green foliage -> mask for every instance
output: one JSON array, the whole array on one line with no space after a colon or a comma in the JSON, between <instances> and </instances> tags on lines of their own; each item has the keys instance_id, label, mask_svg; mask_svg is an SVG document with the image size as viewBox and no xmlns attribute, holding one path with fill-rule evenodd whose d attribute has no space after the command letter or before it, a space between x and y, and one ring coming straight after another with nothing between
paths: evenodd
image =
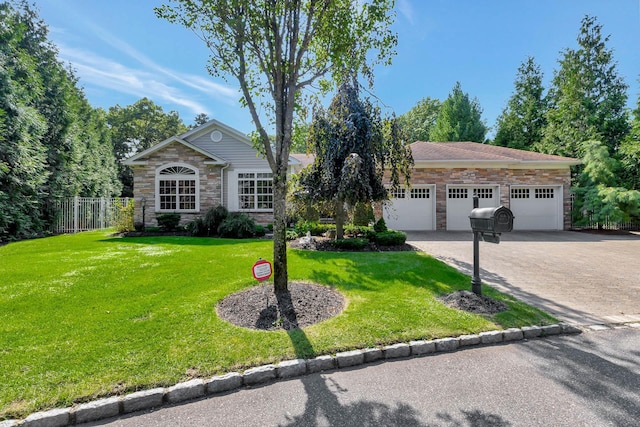
<instances>
[{"instance_id":1,"label":"green foliage","mask_svg":"<svg viewBox=\"0 0 640 427\"><path fill-rule=\"evenodd\" d=\"M603 141L610 154L614 153L627 134L629 128L626 111L627 85L618 73L612 50L606 47L609 37L602 37L602 27L594 17L586 16L583 20L577 40L578 49L565 49L559 63L561 68L555 73L549 93L550 107L546 116L548 125L544 132L544 138L540 144L536 146L537 151L580 158L583 154L581 142L589 140Z\"/></svg>"},{"instance_id":2,"label":"green foliage","mask_svg":"<svg viewBox=\"0 0 640 427\"><path fill-rule=\"evenodd\" d=\"M173 231L177 230L181 217L180 213L163 213L156 216L158 225L162 231Z\"/></svg>"},{"instance_id":3,"label":"green foliage","mask_svg":"<svg viewBox=\"0 0 640 427\"><path fill-rule=\"evenodd\" d=\"M286 240L289 241L299 238L299 234L294 230L290 229L287 229L286 232Z\"/></svg>"},{"instance_id":4,"label":"green foliage","mask_svg":"<svg viewBox=\"0 0 640 427\"><path fill-rule=\"evenodd\" d=\"M377 233L386 232L388 229L386 225L386 223L383 217L380 217L376 222L373 227L375 232Z\"/></svg>"},{"instance_id":5,"label":"green foliage","mask_svg":"<svg viewBox=\"0 0 640 427\"><path fill-rule=\"evenodd\" d=\"M406 113L398 117L399 124L407 135L407 142L410 143L417 141L431 141L430 133L436 122L440 110L441 104L439 100L426 97L418 102L413 108Z\"/></svg>"},{"instance_id":6,"label":"green foliage","mask_svg":"<svg viewBox=\"0 0 640 427\"><path fill-rule=\"evenodd\" d=\"M248 238L256 236L256 227L257 225L254 219L242 212L231 212L221 223L218 229L218 233L221 237L230 238Z\"/></svg>"},{"instance_id":7,"label":"green foliage","mask_svg":"<svg viewBox=\"0 0 640 427\"><path fill-rule=\"evenodd\" d=\"M357 250L362 250L370 244L369 239L363 238L344 238L342 239L337 239L332 242L333 246L337 249L350 251Z\"/></svg>"},{"instance_id":8,"label":"green foliage","mask_svg":"<svg viewBox=\"0 0 640 427\"><path fill-rule=\"evenodd\" d=\"M93 109L88 102L72 71L57 58L57 49L48 39L48 29L40 19L35 9L26 2L2 2L0 6L0 240L11 240L31 237L44 234L56 215L48 207L53 201L75 195L92 197L117 195L120 191L110 137L104 121L103 111Z\"/></svg>"},{"instance_id":9,"label":"green foliage","mask_svg":"<svg viewBox=\"0 0 640 427\"><path fill-rule=\"evenodd\" d=\"M260 225L256 225L254 231L254 236L257 237L264 237L266 234L266 230L264 226Z\"/></svg>"},{"instance_id":10,"label":"green foliage","mask_svg":"<svg viewBox=\"0 0 640 427\"><path fill-rule=\"evenodd\" d=\"M546 125L547 100L544 94L544 88L542 84L543 73L532 57L528 57L526 61L520 65L515 82L515 90L508 102L507 106L497 120L497 132L492 144L517 149L531 150L533 146L541 141L543 136L543 131Z\"/></svg>"},{"instance_id":11,"label":"green foliage","mask_svg":"<svg viewBox=\"0 0 640 427\"><path fill-rule=\"evenodd\" d=\"M206 226L205 221L203 217L196 217L193 221L189 222L186 226L187 231L193 236L198 237L204 237L209 235L209 227Z\"/></svg>"},{"instance_id":12,"label":"green foliage","mask_svg":"<svg viewBox=\"0 0 640 427\"><path fill-rule=\"evenodd\" d=\"M633 112L633 118L631 122L631 128L629 133L621 145L617 153L617 157L620 162L621 168L619 175L620 182L624 187L629 189L640 190L640 96L639 94L636 108Z\"/></svg>"},{"instance_id":13,"label":"green foliage","mask_svg":"<svg viewBox=\"0 0 640 427\"><path fill-rule=\"evenodd\" d=\"M460 82L457 82L448 97L442 104L439 111L437 119L430 133L430 139L437 142L464 141L484 142L487 128L481 118L482 110L477 99L470 100L469 95L462 91Z\"/></svg>"},{"instance_id":14,"label":"green foliage","mask_svg":"<svg viewBox=\"0 0 640 427\"><path fill-rule=\"evenodd\" d=\"M361 237L366 238L370 240L373 240L376 234L373 227L367 226L360 226L351 224L345 225L345 235L352 237Z\"/></svg>"},{"instance_id":15,"label":"green foliage","mask_svg":"<svg viewBox=\"0 0 640 427\"><path fill-rule=\"evenodd\" d=\"M187 128L176 111L164 112L162 108L149 99L145 97L128 106L122 107L118 105L110 107L106 117L111 133L114 154L118 162L118 175L124 186L122 196L133 197L133 174L130 166L123 165L122 161L128 157L144 150L172 136L186 132Z\"/></svg>"},{"instance_id":16,"label":"green foliage","mask_svg":"<svg viewBox=\"0 0 640 427\"><path fill-rule=\"evenodd\" d=\"M222 205L217 206L209 209L206 213L204 219L204 224L208 231L206 234L210 236L215 235L222 222L230 215L226 207Z\"/></svg>"},{"instance_id":17,"label":"green foliage","mask_svg":"<svg viewBox=\"0 0 640 427\"><path fill-rule=\"evenodd\" d=\"M367 202L358 202L353 209L353 224L359 226L367 226L371 223L375 221L374 211L371 203Z\"/></svg>"},{"instance_id":18,"label":"green foliage","mask_svg":"<svg viewBox=\"0 0 640 427\"><path fill-rule=\"evenodd\" d=\"M116 199L115 206L115 214L114 225L113 225L117 232L121 233L128 232L134 230L134 217L135 203L133 199L129 199L128 203L125 206L120 199Z\"/></svg>"},{"instance_id":19,"label":"green foliage","mask_svg":"<svg viewBox=\"0 0 640 427\"><path fill-rule=\"evenodd\" d=\"M406 233L399 231L391 230L386 231L375 233L374 242L381 246L394 246L403 245L406 241Z\"/></svg>"},{"instance_id":20,"label":"green foliage","mask_svg":"<svg viewBox=\"0 0 640 427\"><path fill-rule=\"evenodd\" d=\"M327 232L331 230L336 230L336 224L324 224L312 221L306 221L302 220L296 223L295 229L296 233L301 236L306 235L308 231L312 236L323 236Z\"/></svg>"}]
</instances>

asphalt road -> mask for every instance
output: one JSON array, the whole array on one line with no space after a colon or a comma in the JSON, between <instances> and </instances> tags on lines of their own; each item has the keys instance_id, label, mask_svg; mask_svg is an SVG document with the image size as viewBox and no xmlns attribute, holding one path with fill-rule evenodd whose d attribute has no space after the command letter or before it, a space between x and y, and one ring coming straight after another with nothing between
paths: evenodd
<instances>
[{"instance_id":1,"label":"asphalt road","mask_svg":"<svg viewBox=\"0 0 640 427\"><path fill-rule=\"evenodd\" d=\"M414 426L637 426L640 419L640 328L629 327L625 329L586 332L580 335L539 339L489 347L479 347L451 353L366 365L357 368L310 375L195 401L190 403L91 424L115 426Z\"/></svg>"}]
</instances>

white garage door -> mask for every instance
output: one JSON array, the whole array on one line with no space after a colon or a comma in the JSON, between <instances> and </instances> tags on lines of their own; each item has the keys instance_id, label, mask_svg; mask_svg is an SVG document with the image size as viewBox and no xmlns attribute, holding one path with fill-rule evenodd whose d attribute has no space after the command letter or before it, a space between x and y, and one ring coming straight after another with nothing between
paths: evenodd
<instances>
[{"instance_id":1,"label":"white garage door","mask_svg":"<svg viewBox=\"0 0 640 427\"><path fill-rule=\"evenodd\" d=\"M545 187L511 186L510 191L510 206L514 216L514 230L563 230L562 211L562 194L561 187Z\"/></svg>"},{"instance_id":2,"label":"white garage door","mask_svg":"<svg viewBox=\"0 0 640 427\"><path fill-rule=\"evenodd\" d=\"M479 207L495 207L499 206L499 188L496 184L491 186L447 186L447 193L446 214L447 222L447 230L471 230L469 215L473 207L473 197L474 193L478 195L479 199Z\"/></svg>"},{"instance_id":3,"label":"white garage door","mask_svg":"<svg viewBox=\"0 0 640 427\"><path fill-rule=\"evenodd\" d=\"M398 230L435 230L435 205L434 201L435 197L435 190L433 186L414 186L408 192L405 188L393 193L389 204L386 204L384 208L384 218L388 228Z\"/></svg>"}]
</instances>

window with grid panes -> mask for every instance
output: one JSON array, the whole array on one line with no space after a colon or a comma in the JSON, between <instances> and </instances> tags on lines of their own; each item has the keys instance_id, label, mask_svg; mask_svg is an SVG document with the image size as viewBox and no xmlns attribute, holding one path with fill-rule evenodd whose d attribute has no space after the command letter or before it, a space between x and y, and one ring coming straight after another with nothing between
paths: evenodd
<instances>
[{"instance_id":1,"label":"window with grid panes","mask_svg":"<svg viewBox=\"0 0 640 427\"><path fill-rule=\"evenodd\" d=\"M468 189L466 188L449 188L448 191L448 198L451 199L466 199L468 196Z\"/></svg>"},{"instance_id":2,"label":"window with grid panes","mask_svg":"<svg viewBox=\"0 0 640 427\"><path fill-rule=\"evenodd\" d=\"M396 190L390 190L390 194L391 198L402 199L406 198L405 197L405 190L404 188L400 188Z\"/></svg>"},{"instance_id":3,"label":"window with grid panes","mask_svg":"<svg viewBox=\"0 0 640 427\"><path fill-rule=\"evenodd\" d=\"M481 199L492 199L493 197L493 188L477 188L473 190L475 194L476 195Z\"/></svg>"},{"instance_id":4,"label":"window with grid panes","mask_svg":"<svg viewBox=\"0 0 640 427\"><path fill-rule=\"evenodd\" d=\"M536 199L545 199L554 198L554 189L552 188L535 188L534 194Z\"/></svg>"},{"instance_id":5,"label":"window with grid panes","mask_svg":"<svg viewBox=\"0 0 640 427\"><path fill-rule=\"evenodd\" d=\"M413 199L428 199L430 196L429 188L413 188L411 189L410 198Z\"/></svg>"},{"instance_id":6,"label":"window with grid panes","mask_svg":"<svg viewBox=\"0 0 640 427\"><path fill-rule=\"evenodd\" d=\"M529 188L512 188L511 191L511 198L514 199L528 199L530 196L530 192Z\"/></svg>"},{"instance_id":7,"label":"window with grid panes","mask_svg":"<svg viewBox=\"0 0 640 427\"><path fill-rule=\"evenodd\" d=\"M157 194L160 211L169 211L173 212L186 211L195 211L198 209L197 204L197 189L196 170L185 166L170 166L159 171L157 183Z\"/></svg>"},{"instance_id":8,"label":"window with grid panes","mask_svg":"<svg viewBox=\"0 0 640 427\"><path fill-rule=\"evenodd\" d=\"M238 173L238 187L239 209L244 210L273 210L273 184L272 173L257 173L252 172L248 173Z\"/></svg>"}]
</instances>

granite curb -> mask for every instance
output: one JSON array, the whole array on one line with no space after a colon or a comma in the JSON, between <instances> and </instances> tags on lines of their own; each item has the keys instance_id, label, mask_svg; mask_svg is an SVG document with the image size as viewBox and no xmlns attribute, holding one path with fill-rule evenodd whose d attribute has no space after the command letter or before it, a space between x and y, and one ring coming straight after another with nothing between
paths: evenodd
<instances>
[{"instance_id":1,"label":"granite curb","mask_svg":"<svg viewBox=\"0 0 640 427\"><path fill-rule=\"evenodd\" d=\"M640 323L613 326L595 325L580 328L566 323L560 323L555 325L539 326L531 326L484 332L478 334L429 340L419 340L373 348L341 352L334 355L325 355L310 359L295 359L248 369L241 373L234 372L205 379L194 379L165 388L156 388L115 397L111 397L69 407L34 413L23 420L12 420L0 421L0 427L26 426L31 427L60 427L85 423L160 407L164 405L177 404L204 397L236 390L244 386L249 387L259 385L281 379L287 379L318 372L358 366L372 362L445 353L482 346L509 343L535 338L542 338L557 335L579 334L585 331L595 331L625 327L640 328Z\"/></svg>"}]
</instances>

